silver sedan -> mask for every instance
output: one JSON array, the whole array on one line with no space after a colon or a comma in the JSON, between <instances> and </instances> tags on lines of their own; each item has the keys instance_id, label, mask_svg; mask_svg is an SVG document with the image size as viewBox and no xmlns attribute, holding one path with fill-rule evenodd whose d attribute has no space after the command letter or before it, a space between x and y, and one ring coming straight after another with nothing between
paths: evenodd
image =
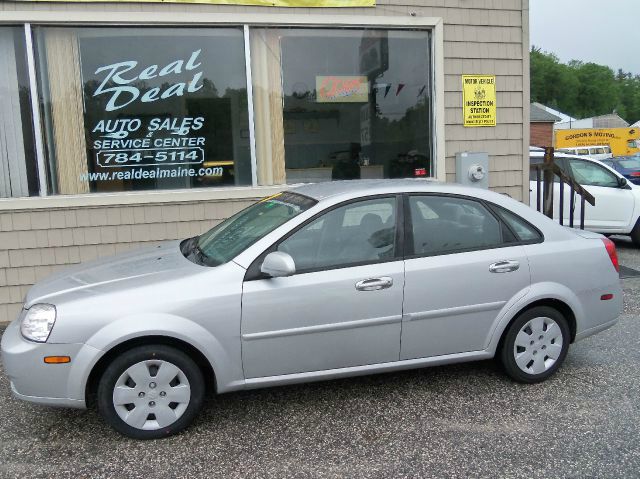
<instances>
[{"instance_id":1,"label":"silver sedan","mask_svg":"<svg viewBox=\"0 0 640 479\"><path fill-rule=\"evenodd\" d=\"M38 403L81 408L95 406L107 422L123 434L140 439L160 438L184 429L195 418L208 391L216 393L498 357L508 375L523 384L543 381L561 366L570 344L614 325L621 311L622 297L615 246L601 235L562 227L523 204L494 192L420 180L337 182L303 186L260 201L199 236L72 267L33 286L19 315L2 336L2 359L15 397Z\"/></svg>"}]
</instances>

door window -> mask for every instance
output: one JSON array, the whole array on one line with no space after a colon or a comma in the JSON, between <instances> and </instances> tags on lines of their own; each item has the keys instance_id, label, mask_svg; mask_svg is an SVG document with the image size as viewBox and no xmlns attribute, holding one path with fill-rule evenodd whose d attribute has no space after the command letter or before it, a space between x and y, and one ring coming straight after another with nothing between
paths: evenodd
<instances>
[{"instance_id":1,"label":"door window","mask_svg":"<svg viewBox=\"0 0 640 479\"><path fill-rule=\"evenodd\" d=\"M574 177L579 184L587 186L597 186L617 188L619 187L618 180L614 174L602 167L591 162L573 159L569 159L569 165Z\"/></svg>"},{"instance_id":2,"label":"door window","mask_svg":"<svg viewBox=\"0 0 640 479\"><path fill-rule=\"evenodd\" d=\"M430 196L411 196L409 200L412 226L413 254L418 255L432 255L445 254L460 251L496 247L504 243L502 233L501 223L479 202L461 198Z\"/></svg>"},{"instance_id":3,"label":"door window","mask_svg":"<svg viewBox=\"0 0 640 479\"><path fill-rule=\"evenodd\" d=\"M373 263L393 259L396 255L396 198L380 198L350 204L332 210L303 227L278 245L277 250L288 253L294 260L297 272L308 272L314 270L334 268L360 264Z\"/></svg>"}]
</instances>

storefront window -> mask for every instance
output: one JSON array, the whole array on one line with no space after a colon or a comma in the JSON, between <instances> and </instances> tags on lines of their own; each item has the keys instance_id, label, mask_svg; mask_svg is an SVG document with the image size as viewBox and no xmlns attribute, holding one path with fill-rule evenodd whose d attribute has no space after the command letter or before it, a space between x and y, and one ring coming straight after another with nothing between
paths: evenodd
<instances>
[{"instance_id":1,"label":"storefront window","mask_svg":"<svg viewBox=\"0 0 640 479\"><path fill-rule=\"evenodd\" d=\"M243 32L241 28L180 29L174 28L44 28L36 29L38 64L51 192L59 194L193 188L214 186L251 184L251 165Z\"/></svg>"},{"instance_id":2,"label":"storefront window","mask_svg":"<svg viewBox=\"0 0 640 479\"><path fill-rule=\"evenodd\" d=\"M30 92L27 69L24 27L0 27L0 198L33 196L38 194L38 183L32 119L30 103Z\"/></svg>"},{"instance_id":3,"label":"storefront window","mask_svg":"<svg viewBox=\"0 0 640 479\"><path fill-rule=\"evenodd\" d=\"M421 177L434 176L432 109L431 31L425 30L358 28L248 28L250 51L245 53L244 27L33 27L33 51L28 53L24 27L0 27L0 119L4 136L0 156L0 197L16 197L41 194L79 194L252 185L269 185L349 179ZM249 53L251 61L252 97L249 102L247 85ZM35 151L34 123L43 147ZM27 67L27 52L35 61L35 69ZM32 105L39 104L37 119L32 118ZM31 99L30 86L37 84L38 90Z\"/></svg>"},{"instance_id":4,"label":"storefront window","mask_svg":"<svg viewBox=\"0 0 640 479\"><path fill-rule=\"evenodd\" d=\"M251 39L258 176L260 184L331 181L340 179L413 177L433 175L433 140L431 94L430 33L426 31L335 29L260 29L253 31Z\"/></svg>"}]
</instances>

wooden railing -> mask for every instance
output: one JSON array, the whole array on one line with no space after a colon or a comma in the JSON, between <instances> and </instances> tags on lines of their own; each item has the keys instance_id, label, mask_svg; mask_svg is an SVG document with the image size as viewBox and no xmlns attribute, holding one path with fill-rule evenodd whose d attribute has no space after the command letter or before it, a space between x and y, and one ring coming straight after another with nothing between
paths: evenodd
<instances>
[{"instance_id":1,"label":"wooden railing","mask_svg":"<svg viewBox=\"0 0 640 479\"><path fill-rule=\"evenodd\" d=\"M569 220L569 226L574 228L575 196L576 194L580 196L580 223L579 228L584 230L584 223L586 202L595 207L595 198L577 182L572 178L565 174L563 170L554 163L554 148L545 148L544 163L530 165L531 173L536 173L531 175L536 180L536 207L538 211L553 219L554 215L554 176L558 177L560 181L559 198L559 223L564 226L565 189L565 185L569 185L569 199L570 203Z\"/></svg>"}]
</instances>

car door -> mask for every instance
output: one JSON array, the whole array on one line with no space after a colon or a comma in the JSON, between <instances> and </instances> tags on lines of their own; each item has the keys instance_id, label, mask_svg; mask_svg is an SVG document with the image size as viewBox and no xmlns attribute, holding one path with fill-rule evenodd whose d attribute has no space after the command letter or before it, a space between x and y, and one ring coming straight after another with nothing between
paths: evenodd
<instances>
[{"instance_id":1,"label":"car door","mask_svg":"<svg viewBox=\"0 0 640 479\"><path fill-rule=\"evenodd\" d=\"M337 206L304 224L267 251L249 269L243 287L241 334L243 365L246 379L341 368L394 361L399 358L404 278L404 264L402 258L402 238L398 231L400 201L394 195L365 199ZM288 253L296 263L296 273L290 277L270 278L251 274L252 270L257 271L264 256L272 250Z\"/></svg>"},{"instance_id":2,"label":"car door","mask_svg":"<svg viewBox=\"0 0 640 479\"><path fill-rule=\"evenodd\" d=\"M574 158L564 158L570 175L590 193L594 196L596 202L595 206L585 204L585 228L597 231L615 231L628 232L631 224L635 200L632 190L625 186L620 186L619 177L605 167L593 161ZM575 208L575 218L580 218L581 204L580 199L576 197Z\"/></svg>"},{"instance_id":3,"label":"car door","mask_svg":"<svg viewBox=\"0 0 640 479\"><path fill-rule=\"evenodd\" d=\"M405 203L406 231L405 292L401 341L401 359L411 359L482 350L486 347L497 316L509 301L524 294L530 284L529 265L524 248L517 240L513 231L481 202L465 197L429 195L409 195Z\"/></svg>"}]
</instances>

